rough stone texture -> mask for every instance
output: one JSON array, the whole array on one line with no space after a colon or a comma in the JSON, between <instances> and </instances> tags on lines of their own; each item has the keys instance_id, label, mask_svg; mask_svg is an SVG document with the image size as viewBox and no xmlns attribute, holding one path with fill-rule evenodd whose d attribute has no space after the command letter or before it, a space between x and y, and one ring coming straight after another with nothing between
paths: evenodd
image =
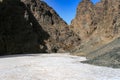
<instances>
[{"instance_id":1,"label":"rough stone texture","mask_svg":"<svg viewBox=\"0 0 120 80\"><path fill-rule=\"evenodd\" d=\"M77 14L75 18L75 19L72 20L71 26L73 31L77 33L80 37L82 41L82 45L81 47L85 46L84 47L83 51L86 53L88 53L94 50L98 47L102 46L103 44L107 44L107 43L112 41L114 38L119 37L120 31L120 1L118 0L102 0L98 3L94 5L90 0L82 0L79 5L77 9ZM89 48L89 49L87 52L86 49L87 49Z\"/></svg>"},{"instance_id":2,"label":"rough stone texture","mask_svg":"<svg viewBox=\"0 0 120 80\"><path fill-rule=\"evenodd\" d=\"M23 2L20 2L20 0L14 0L14 1L9 0L5 0L1 3L0 4L0 55L6 54L23 53L31 53L46 52L46 48L47 49L45 45L44 44L44 40L48 39L49 36L50 35L46 33L39 24L35 18L32 14L32 13L26 6ZM38 47L41 45L43 47ZM28 15L25 15L26 14Z\"/></svg>"},{"instance_id":3,"label":"rough stone texture","mask_svg":"<svg viewBox=\"0 0 120 80\"><path fill-rule=\"evenodd\" d=\"M116 39L110 43L101 47L98 49L92 52L87 56L88 60L87 61L83 61L84 63L88 63L101 66L106 66L116 68L120 68L120 38L118 38Z\"/></svg>"},{"instance_id":4,"label":"rough stone texture","mask_svg":"<svg viewBox=\"0 0 120 80\"><path fill-rule=\"evenodd\" d=\"M48 32L48 33L50 36L50 38L44 42L46 42L47 49L48 47L48 52L61 52L72 51L72 49L79 45L81 40L80 39L69 27L66 23L66 22L63 21L55 11L44 2L39 0L23 0L21 1L25 3L28 8L29 6L30 11L34 14L35 18L37 19L39 23L46 32Z\"/></svg>"},{"instance_id":5,"label":"rough stone texture","mask_svg":"<svg viewBox=\"0 0 120 80\"><path fill-rule=\"evenodd\" d=\"M117 37L120 37L120 0L102 0L98 3L94 5L90 0L83 0L79 5L77 9L77 13L76 18L72 21L71 25L73 30L81 37L82 43L78 50L76 50L76 52L82 55L84 54L90 60L86 61L85 62L85 63L96 64L94 65L105 66L117 68L120 68L120 39Z\"/></svg>"},{"instance_id":6,"label":"rough stone texture","mask_svg":"<svg viewBox=\"0 0 120 80\"><path fill-rule=\"evenodd\" d=\"M94 8L94 6L90 0L84 0L81 2L80 3L77 9L77 14L74 20L72 21L71 25L72 25L75 32L79 35L80 35L81 39L84 39L90 35L92 35L89 33L92 33L91 26L90 26L93 20L92 17L93 19L94 13L92 12Z\"/></svg>"},{"instance_id":7,"label":"rough stone texture","mask_svg":"<svg viewBox=\"0 0 120 80\"><path fill-rule=\"evenodd\" d=\"M0 55L6 54L23 53L36 53L43 52L41 53L48 52L63 52L72 51L73 47L74 48L80 44L80 40L78 36L71 30L70 29L68 25L63 21L55 11L44 2L39 0L2 0L4 1L0 2L0 53L1 53Z\"/></svg>"}]
</instances>

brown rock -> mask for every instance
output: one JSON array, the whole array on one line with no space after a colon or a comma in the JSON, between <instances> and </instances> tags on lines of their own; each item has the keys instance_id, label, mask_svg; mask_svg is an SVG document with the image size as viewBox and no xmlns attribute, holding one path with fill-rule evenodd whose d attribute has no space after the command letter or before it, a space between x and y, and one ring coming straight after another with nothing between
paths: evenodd
<instances>
[{"instance_id":1,"label":"brown rock","mask_svg":"<svg viewBox=\"0 0 120 80\"><path fill-rule=\"evenodd\" d=\"M50 52L60 52L73 51L71 50L80 44L80 39L59 16L55 11L44 2L39 0L2 0L4 1L0 2L0 46L0 55L6 54L23 53L29 53Z\"/></svg>"},{"instance_id":2,"label":"brown rock","mask_svg":"<svg viewBox=\"0 0 120 80\"><path fill-rule=\"evenodd\" d=\"M94 13L94 7L93 3L89 0L83 0L79 5L77 9L77 14L75 18L72 22L71 24L74 28L72 29L82 38L80 39L85 39L89 37L93 32L96 28L92 26L91 26L93 22L93 18L95 14Z\"/></svg>"},{"instance_id":3,"label":"brown rock","mask_svg":"<svg viewBox=\"0 0 120 80\"><path fill-rule=\"evenodd\" d=\"M75 18L72 22L71 25L73 30L81 37L82 43L80 47L76 50L77 54L78 55L82 56L86 56L88 59L87 61L83 61L84 63L88 63L100 66L104 66L116 68L120 68L120 0L100 0L102 1L94 5L89 1L91 0L83 0L79 5L77 9L77 14Z\"/></svg>"},{"instance_id":4,"label":"brown rock","mask_svg":"<svg viewBox=\"0 0 120 80\"><path fill-rule=\"evenodd\" d=\"M119 23L120 19L120 1L118 0L100 0L102 1L94 5L90 0L83 0L79 5L77 9L77 14L75 18L75 20L74 18L71 24L73 31L77 33L81 38L83 45L86 45L86 47L88 43L90 48L90 46L94 47L94 46L96 47L107 43L111 41L115 38L119 36L120 32L120 21Z\"/></svg>"},{"instance_id":5,"label":"brown rock","mask_svg":"<svg viewBox=\"0 0 120 80\"><path fill-rule=\"evenodd\" d=\"M57 13L50 7L44 2L43 1L35 0L21 0L27 5L28 5L29 8L32 13L38 21L39 23L46 32L49 32L47 33L51 36L50 37L47 41L45 41L48 48L48 52L55 52L59 51L60 52L59 48L60 49L66 50L68 51L72 50L74 47L79 45L80 44L80 40L78 36L72 31L63 19L61 19Z\"/></svg>"}]
</instances>

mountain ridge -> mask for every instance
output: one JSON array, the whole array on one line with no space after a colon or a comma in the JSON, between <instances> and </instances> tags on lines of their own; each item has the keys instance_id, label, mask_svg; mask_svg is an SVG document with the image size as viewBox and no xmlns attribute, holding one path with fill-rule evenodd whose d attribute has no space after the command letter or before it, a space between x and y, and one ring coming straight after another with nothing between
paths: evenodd
<instances>
[{"instance_id":1,"label":"mountain ridge","mask_svg":"<svg viewBox=\"0 0 120 80\"><path fill-rule=\"evenodd\" d=\"M66 23L66 22L62 20L56 12L44 2L39 0L16 0L12 1L8 0L2 0L4 1L0 2L0 16L1 14L0 21L0 31L1 29L0 38L0 44L2 45L0 49L1 56L2 55L6 54L25 53L43 53L48 52L46 53L57 52L66 52L70 51L77 45L79 45L80 41L79 37L72 31ZM33 45L37 45L35 46L33 48ZM19 31L19 35L18 33Z\"/></svg>"}]
</instances>

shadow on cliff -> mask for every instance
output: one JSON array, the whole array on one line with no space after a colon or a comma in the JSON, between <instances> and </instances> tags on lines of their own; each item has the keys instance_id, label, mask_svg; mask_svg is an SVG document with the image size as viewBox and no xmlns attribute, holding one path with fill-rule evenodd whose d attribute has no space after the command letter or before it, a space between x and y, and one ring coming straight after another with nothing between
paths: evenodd
<instances>
[{"instance_id":1,"label":"shadow on cliff","mask_svg":"<svg viewBox=\"0 0 120 80\"><path fill-rule=\"evenodd\" d=\"M49 38L49 34L43 30L41 26L36 19L32 13L29 8L29 6L26 6L23 2L17 1L13 1L7 0L9 1L4 1L1 3L0 4L0 55L16 54L33 53L45 53L47 49L47 46L46 48L44 40L47 40Z\"/></svg>"}]
</instances>

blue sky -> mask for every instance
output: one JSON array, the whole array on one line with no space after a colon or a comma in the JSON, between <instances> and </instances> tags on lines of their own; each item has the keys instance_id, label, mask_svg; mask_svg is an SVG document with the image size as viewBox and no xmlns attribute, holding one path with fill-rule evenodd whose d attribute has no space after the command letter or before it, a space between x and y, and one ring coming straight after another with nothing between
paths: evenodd
<instances>
[{"instance_id":1,"label":"blue sky","mask_svg":"<svg viewBox=\"0 0 120 80\"><path fill-rule=\"evenodd\" d=\"M69 25L71 21L75 16L76 14L76 9L78 5L81 0L44 0L47 4L53 8L59 15L62 19L63 17L63 21L64 19ZM101 0L92 0L93 3L99 2Z\"/></svg>"}]
</instances>

